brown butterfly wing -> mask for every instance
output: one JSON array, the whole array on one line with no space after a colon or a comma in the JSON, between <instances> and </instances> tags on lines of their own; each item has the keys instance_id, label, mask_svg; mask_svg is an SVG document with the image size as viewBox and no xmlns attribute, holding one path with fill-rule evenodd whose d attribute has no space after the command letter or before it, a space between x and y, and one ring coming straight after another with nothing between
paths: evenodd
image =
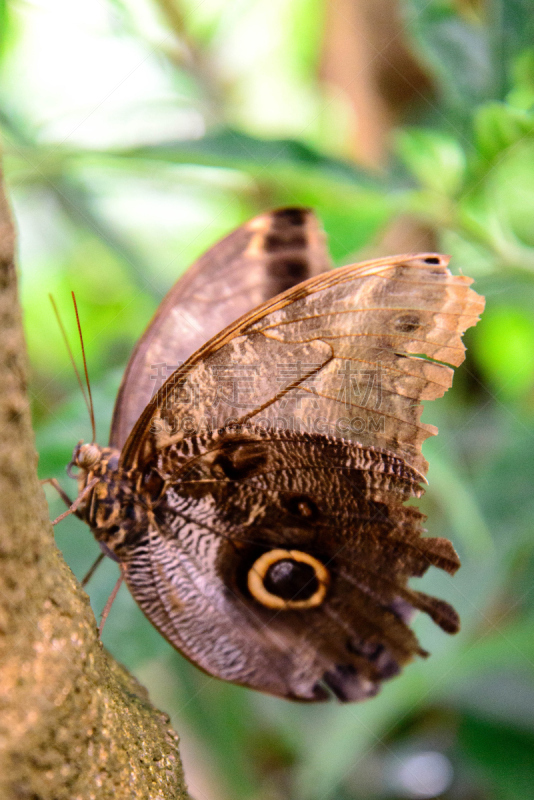
<instances>
[{"instance_id":1,"label":"brown butterfly wing","mask_svg":"<svg viewBox=\"0 0 534 800\"><path fill-rule=\"evenodd\" d=\"M178 366L210 339L237 318L274 296L301 282L331 268L323 234L312 211L299 208L285 208L256 217L227 236L205 253L170 290L132 354L116 400L109 445L121 449L138 418L156 391Z\"/></svg>"},{"instance_id":2,"label":"brown butterfly wing","mask_svg":"<svg viewBox=\"0 0 534 800\"><path fill-rule=\"evenodd\" d=\"M448 632L458 630L458 617L448 604L408 588L407 582L432 564L453 573L459 563L447 540L421 538L421 514L403 501L420 494L419 481L427 470L420 443L436 429L420 423L421 400L438 397L450 386L453 366L463 361L462 331L476 322L484 303L469 287L470 279L450 275L445 257L425 254L382 260L340 269L296 287L243 317L201 348L173 375L142 414L121 454L122 468L139 470L150 483L151 470L165 480L166 490L153 513L148 531L131 543L126 540L120 557L129 587L146 614L177 648L213 675L286 697L311 700L325 699L328 689L343 700L356 700L375 695L382 681L396 673L415 654L424 654L407 624L415 607L423 610ZM282 607L270 605L274 590L262 591L256 580L279 584L268 570L283 552L283 561L313 567L317 587L302 606L293 606L292 596L284 593ZM372 377L364 389L358 384L364 372Z\"/></svg>"},{"instance_id":3,"label":"brown butterfly wing","mask_svg":"<svg viewBox=\"0 0 534 800\"><path fill-rule=\"evenodd\" d=\"M174 646L212 675L291 699L323 700L332 692L342 701L361 700L376 694L382 681L394 676L416 654L425 655L407 624L415 608L425 611L448 633L458 630L458 616L448 604L408 588L409 577L422 575L431 564L454 573L460 562L448 540L421 538L422 515L403 501L421 494L418 473L392 454L321 435L247 430L192 437L168 448L157 469L170 485L143 540L121 554L126 581L142 609ZM307 554L325 566L329 586L324 601L316 607L272 609L248 588L247 578L260 556L277 552L279 548Z\"/></svg>"},{"instance_id":4,"label":"brown butterfly wing","mask_svg":"<svg viewBox=\"0 0 534 800\"><path fill-rule=\"evenodd\" d=\"M225 427L230 419L276 429L306 430L351 440L365 446L376 446L391 451L424 475L428 466L420 451L423 440L437 432L434 426L420 422L421 400L439 398L451 385L453 369L465 359L461 333L476 323L485 303L470 287L471 278L450 275L447 258L433 253L378 260L341 268L317 277L282 294L237 321L205 344L170 378L142 414L122 452L121 461L124 468L149 463L158 453L194 432Z\"/></svg>"}]
</instances>

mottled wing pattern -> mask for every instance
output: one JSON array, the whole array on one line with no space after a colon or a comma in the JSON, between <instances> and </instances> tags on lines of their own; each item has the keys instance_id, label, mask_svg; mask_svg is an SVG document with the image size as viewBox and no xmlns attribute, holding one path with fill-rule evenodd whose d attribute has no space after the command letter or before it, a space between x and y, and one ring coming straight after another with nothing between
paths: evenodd
<instances>
[{"instance_id":1,"label":"mottled wing pattern","mask_svg":"<svg viewBox=\"0 0 534 800\"><path fill-rule=\"evenodd\" d=\"M312 211L298 208L285 208L256 217L227 236L206 252L171 289L133 352L123 379L115 405L109 445L118 448L122 447L138 418L156 391L175 369L213 336L239 317L274 296L301 282L331 268L323 233Z\"/></svg>"},{"instance_id":2,"label":"mottled wing pattern","mask_svg":"<svg viewBox=\"0 0 534 800\"><path fill-rule=\"evenodd\" d=\"M422 575L430 564L453 573L460 563L448 540L422 538L422 514L404 502L419 495L427 465L420 450L423 440L437 430L420 422L421 401L441 396L451 384L452 368L465 358L461 334L478 320L484 301L470 289L470 278L451 276L444 256L421 253L351 266L308 280L242 317L208 342L171 376L142 414L121 453L121 468L142 475L141 481L165 487L149 515L149 527L121 544L120 560L130 589L147 616L178 649L210 674L291 699L322 700L332 692L343 701L366 699L416 654L425 655L408 625L414 609L423 610L448 633L458 630L458 617L450 605L408 587L409 578Z\"/></svg>"},{"instance_id":3,"label":"mottled wing pattern","mask_svg":"<svg viewBox=\"0 0 534 800\"><path fill-rule=\"evenodd\" d=\"M172 375L140 417L122 452L121 463L126 468L149 463L157 453L194 432L225 427L232 420L273 429L306 430L351 440L365 446L376 446L391 451L424 475L428 466L421 453L422 442L437 429L420 421L421 401L440 397L452 383L452 365L459 365L465 357L461 334L477 322L484 300L470 289L471 279L450 274L447 257L431 253L378 260L341 268L312 279L262 305L210 340Z\"/></svg>"},{"instance_id":4,"label":"mottled wing pattern","mask_svg":"<svg viewBox=\"0 0 534 800\"><path fill-rule=\"evenodd\" d=\"M157 470L169 486L143 538L124 545L120 557L128 586L144 612L176 648L212 675L290 699L322 700L333 694L343 701L361 700L376 694L382 681L394 676L415 654L425 655L407 624L415 608L425 611L448 633L458 630L458 616L448 604L407 587L408 578L422 575L431 564L453 573L460 564L451 544L445 539L421 538L421 513L403 501L421 495L418 472L390 453L323 435L249 430L183 438L159 454ZM279 547L308 553L325 565L330 577L327 597L318 608L279 611L267 608L254 598L247 587L247 575L261 554Z\"/></svg>"}]
</instances>

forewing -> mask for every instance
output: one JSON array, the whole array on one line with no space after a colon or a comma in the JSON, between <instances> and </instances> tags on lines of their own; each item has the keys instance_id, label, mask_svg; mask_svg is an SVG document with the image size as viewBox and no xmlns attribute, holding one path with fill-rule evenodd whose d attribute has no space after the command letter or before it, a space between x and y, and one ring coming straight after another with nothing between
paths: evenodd
<instances>
[{"instance_id":1,"label":"forewing","mask_svg":"<svg viewBox=\"0 0 534 800\"><path fill-rule=\"evenodd\" d=\"M415 608L422 609L448 633L458 630L458 617L448 604L408 588L409 577L422 575L431 564L453 573L460 563L448 540L421 538L422 515L403 501L421 493L417 473L392 454L319 435L249 431L243 434L208 435L184 440L168 448L157 469L169 486L144 539L119 554L128 585L144 612L174 646L210 674L284 697L303 700L324 700L333 692L342 701L362 700L377 693L382 681L394 676L415 654L425 655L407 624ZM317 607L269 609L248 587L247 577L261 555L281 549L305 554L321 563L329 575L326 596Z\"/></svg>"},{"instance_id":2,"label":"forewing","mask_svg":"<svg viewBox=\"0 0 534 800\"><path fill-rule=\"evenodd\" d=\"M177 282L164 299L151 323L137 344L128 365L116 400L109 445L121 449L138 418L152 397L174 370L206 342L236 319L267 300L295 285L330 268L330 263L323 234L313 212L299 208L285 208L256 217L227 236L206 252Z\"/></svg>"},{"instance_id":3,"label":"forewing","mask_svg":"<svg viewBox=\"0 0 534 800\"><path fill-rule=\"evenodd\" d=\"M264 304L214 337L173 374L142 414L121 456L124 467L148 463L161 451L195 432L218 429L236 421L273 429L302 430L344 438L366 446L376 446L392 452L424 475L428 466L420 451L423 440L437 432L436 427L420 422L421 400L439 398L451 385L453 369L465 359L461 333L476 323L485 303L470 287L471 279L450 274L447 257L431 253L378 260L341 268L311 280Z\"/></svg>"}]
</instances>

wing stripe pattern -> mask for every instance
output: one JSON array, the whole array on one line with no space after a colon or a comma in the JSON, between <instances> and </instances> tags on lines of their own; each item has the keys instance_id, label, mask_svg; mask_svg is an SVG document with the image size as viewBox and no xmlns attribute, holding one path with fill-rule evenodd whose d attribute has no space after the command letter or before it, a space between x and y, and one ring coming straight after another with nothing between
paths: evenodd
<instances>
[{"instance_id":1,"label":"wing stripe pattern","mask_svg":"<svg viewBox=\"0 0 534 800\"><path fill-rule=\"evenodd\" d=\"M212 337L238 317L295 284L328 270L331 266L324 235L314 214L306 209L286 208L256 217L230 234L207 251L177 282L166 296L149 326L138 342L129 362L116 400L110 437L110 446L121 448L142 412L157 390L172 372Z\"/></svg>"}]
</instances>

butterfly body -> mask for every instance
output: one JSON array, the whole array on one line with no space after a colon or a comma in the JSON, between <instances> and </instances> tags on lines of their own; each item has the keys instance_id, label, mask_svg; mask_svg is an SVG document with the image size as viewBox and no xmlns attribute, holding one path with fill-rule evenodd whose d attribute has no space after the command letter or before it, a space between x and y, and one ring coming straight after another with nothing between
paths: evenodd
<instances>
[{"instance_id":1,"label":"butterfly body","mask_svg":"<svg viewBox=\"0 0 534 800\"><path fill-rule=\"evenodd\" d=\"M440 396L452 382L452 365L463 361L462 331L476 322L483 305L466 278L451 276L445 258L432 253L383 259L319 274L329 265L315 219L302 209L287 209L257 218L233 233L212 260L226 268L220 253L233 253L232 282L241 289L241 317L232 322L230 300L221 299L227 326L203 343L195 332L180 352L184 360L150 398L149 364L181 346L174 328L186 295L209 330L213 296L202 299L199 266L182 291L177 283L134 353L116 404L110 449L91 444L77 446L72 463L79 468L80 517L88 523L104 551L117 560L133 596L152 623L188 658L212 675L290 699L355 701L371 697L415 655L425 655L408 624L415 610L423 610L449 634L459 629L458 617L449 604L412 589L407 582L434 565L452 574L460 562L449 540L423 537L423 515L405 501L421 496L426 466L420 444L436 430L420 422L420 400ZM260 295L263 302L255 309L250 302ZM272 297L273 286L286 289Z\"/></svg>"}]
</instances>

